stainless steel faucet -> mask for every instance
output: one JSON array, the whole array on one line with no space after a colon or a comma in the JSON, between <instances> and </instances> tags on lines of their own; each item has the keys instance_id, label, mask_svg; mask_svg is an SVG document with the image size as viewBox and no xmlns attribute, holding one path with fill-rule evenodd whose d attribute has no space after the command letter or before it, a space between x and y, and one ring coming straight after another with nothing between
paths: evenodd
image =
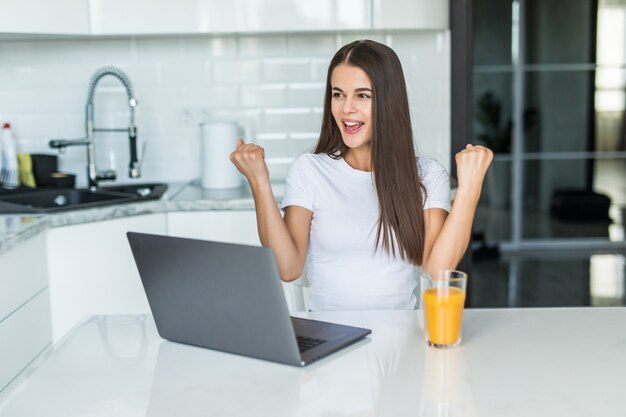
<instances>
[{"instance_id":1,"label":"stainless steel faucet","mask_svg":"<svg viewBox=\"0 0 626 417\"><path fill-rule=\"evenodd\" d=\"M137 128L135 124L135 108L137 104L132 85L126 74L118 68L110 66L99 68L90 79L86 108L86 137L74 140L58 139L50 140L49 146L63 151L65 147L74 146L87 146L87 170L88 184L90 188L94 188L98 186L98 181L109 180L113 180L117 177L115 171L111 170L97 172L95 162L94 132L127 132L129 137L130 147L130 153L129 176L132 178L140 177L141 171L137 153ZM126 89L130 114L130 122L128 128L94 128L94 95L96 87L101 78L107 75L113 75L120 80Z\"/></svg>"}]
</instances>

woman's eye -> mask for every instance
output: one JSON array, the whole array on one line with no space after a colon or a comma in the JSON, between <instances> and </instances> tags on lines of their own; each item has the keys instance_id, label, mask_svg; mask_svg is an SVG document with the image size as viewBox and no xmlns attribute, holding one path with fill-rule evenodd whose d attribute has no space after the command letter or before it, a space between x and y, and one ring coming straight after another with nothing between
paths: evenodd
<instances>
[{"instance_id":1,"label":"woman's eye","mask_svg":"<svg viewBox=\"0 0 626 417\"><path fill-rule=\"evenodd\" d=\"M335 98L341 98L342 96L342 94L338 92L333 92L332 97Z\"/></svg>"},{"instance_id":2,"label":"woman's eye","mask_svg":"<svg viewBox=\"0 0 626 417\"><path fill-rule=\"evenodd\" d=\"M363 93L359 95L359 98L364 99L368 99L371 97L367 94Z\"/></svg>"}]
</instances>

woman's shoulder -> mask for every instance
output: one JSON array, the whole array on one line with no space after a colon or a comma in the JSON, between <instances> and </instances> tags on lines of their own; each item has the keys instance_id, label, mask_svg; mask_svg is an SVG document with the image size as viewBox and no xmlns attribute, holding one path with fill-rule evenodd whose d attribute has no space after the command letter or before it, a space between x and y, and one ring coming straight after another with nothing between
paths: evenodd
<instances>
[{"instance_id":1,"label":"woman's shoulder","mask_svg":"<svg viewBox=\"0 0 626 417\"><path fill-rule=\"evenodd\" d=\"M295 158L288 171L286 178L286 183L301 184L307 184L307 187L316 187L316 184L320 184L320 179L328 177L327 173L329 172L328 163L325 158L331 159L327 155L323 154L303 153Z\"/></svg>"},{"instance_id":2,"label":"woman's shoulder","mask_svg":"<svg viewBox=\"0 0 626 417\"><path fill-rule=\"evenodd\" d=\"M422 179L430 177L437 177L443 174L447 174L445 167L435 159L427 157L420 157L422 156L416 158L419 170L419 174Z\"/></svg>"},{"instance_id":3,"label":"woman's shoulder","mask_svg":"<svg viewBox=\"0 0 626 417\"><path fill-rule=\"evenodd\" d=\"M323 161L333 159L330 156L325 153L315 153L305 152L296 157L296 160L305 160L315 162Z\"/></svg>"},{"instance_id":4,"label":"woman's shoulder","mask_svg":"<svg viewBox=\"0 0 626 417\"><path fill-rule=\"evenodd\" d=\"M450 177L444 166L434 159L419 157L418 159L420 180L426 191L426 198L424 202L424 209L436 208L440 208L450 212L451 207L450 196Z\"/></svg>"},{"instance_id":5,"label":"woman's shoulder","mask_svg":"<svg viewBox=\"0 0 626 417\"><path fill-rule=\"evenodd\" d=\"M323 167L333 162L332 158L326 154L303 153L294 159L293 166L303 169L309 168L310 169L323 169Z\"/></svg>"}]
</instances>

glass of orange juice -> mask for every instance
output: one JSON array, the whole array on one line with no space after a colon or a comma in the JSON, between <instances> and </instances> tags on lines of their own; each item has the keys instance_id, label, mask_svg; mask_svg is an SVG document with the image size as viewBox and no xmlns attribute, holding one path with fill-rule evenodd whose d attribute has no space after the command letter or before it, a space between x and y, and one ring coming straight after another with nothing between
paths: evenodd
<instances>
[{"instance_id":1,"label":"glass of orange juice","mask_svg":"<svg viewBox=\"0 0 626 417\"><path fill-rule=\"evenodd\" d=\"M439 270L432 273L422 272L421 277L421 293L426 341L431 346L438 348L451 348L459 345L462 337L462 318L466 292L467 274L463 272L454 270Z\"/></svg>"}]
</instances>

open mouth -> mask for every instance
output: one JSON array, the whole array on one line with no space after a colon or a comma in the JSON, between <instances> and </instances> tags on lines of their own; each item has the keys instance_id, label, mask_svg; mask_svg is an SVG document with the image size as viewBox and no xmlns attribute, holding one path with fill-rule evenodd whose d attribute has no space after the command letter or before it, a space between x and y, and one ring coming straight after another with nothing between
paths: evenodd
<instances>
[{"instance_id":1,"label":"open mouth","mask_svg":"<svg viewBox=\"0 0 626 417\"><path fill-rule=\"evenodd\" d=\"M344 131L349 134L353 134L358 132L364 125L364 123L359 121L351 120L343 120L342 122L344 127Z\"/></svg>"}]
</instances>

